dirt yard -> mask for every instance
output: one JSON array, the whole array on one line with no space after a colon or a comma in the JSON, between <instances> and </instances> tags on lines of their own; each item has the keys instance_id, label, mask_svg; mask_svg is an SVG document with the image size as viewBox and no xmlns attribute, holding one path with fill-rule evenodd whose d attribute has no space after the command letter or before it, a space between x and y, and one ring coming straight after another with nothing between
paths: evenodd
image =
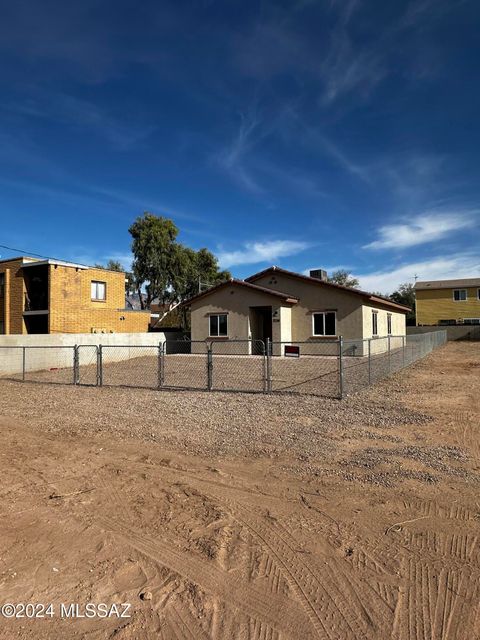
<instances>
[{"instance_id":1,"label":"dirt yard","mask_svg":"<svg viewBox=\"0 0 480 640\"><path fill-rule=\"evenodd\" d=\"M0 381L0 605L7 603L52 603L53 614L37 619L0 617L0 638L152 640L156 639L367 640L480 639L480 343L450 343L419 363L370 389L341 401L308 396L282 396L81 387ZM129 617L61 617L61 604L78 603L80 616L88 603L130 603Z\"/></svg>"}]
</instances>

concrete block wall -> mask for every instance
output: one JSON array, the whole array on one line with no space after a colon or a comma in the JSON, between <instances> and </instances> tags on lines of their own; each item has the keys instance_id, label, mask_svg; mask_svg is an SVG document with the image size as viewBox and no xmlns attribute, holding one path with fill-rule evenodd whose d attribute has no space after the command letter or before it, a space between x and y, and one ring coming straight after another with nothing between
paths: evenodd
<instances>
[{"instance_id":1,"label":"concrete block wall","mask_svg":"<svg viewBox=\"0 0 480 640\"><path fill-rule=\"evenodd\" d=\"M54 368L73 368L73 346L78 345L83 345L79 351L80 359L80 366L92 365L95 349L88 346L105 345L104 362L127 360L140 355L155 355L159 344L165 342L165 333L151 333L107 334L18 335L0 336L0 377L21 373L23 364L23 347L36 347L26 350L26 371L39 371Z\"/></svg>"}]
</instances>

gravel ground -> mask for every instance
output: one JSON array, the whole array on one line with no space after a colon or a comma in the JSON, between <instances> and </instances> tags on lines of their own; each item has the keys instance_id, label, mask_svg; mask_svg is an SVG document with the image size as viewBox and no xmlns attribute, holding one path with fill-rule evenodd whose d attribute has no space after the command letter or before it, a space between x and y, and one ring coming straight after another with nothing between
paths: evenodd
<instances>
[{"instance_id":1,"label":"gravel ground","mask_svg":"<svg viewBox=\"0 0 480 640\"><path fill-rule=\"evenodd\" d=\"M110 432L117 437L129 437L158 442L192 453L198 452L208 456L226 455L261 456L295 455L304 459L313 459L331 454L342 440L363 439L396 441L397 437L388 433L391 429L404 425L426 424L430 416L407 408L388 398L382 385L341 401L304 395L274 395L270 396L232 393L166 391L114 388L95 388L37 384L1 381L0 413L6 415L35 421L48 431L76 432Z\"/></svg>"}]
</instances>

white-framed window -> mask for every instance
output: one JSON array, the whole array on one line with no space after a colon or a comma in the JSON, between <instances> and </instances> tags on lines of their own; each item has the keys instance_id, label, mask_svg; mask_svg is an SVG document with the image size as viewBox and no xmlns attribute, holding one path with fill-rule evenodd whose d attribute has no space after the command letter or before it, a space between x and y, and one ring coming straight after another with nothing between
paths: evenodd
<instances>
[{"instance_id":1,"label":"white-framed window","mask_svg":"<svg viewBox=\"0 0 480 640\"><path fill-rule=\"evenodd\" d=\"M477 299L480 300L480 287L477 291Z\"/></svg>"},{"instance_id":2,"label":"white-framed window","mask_svg":"<svg viewBox=\"0 0 480 640\"><path fill-rule=\"evenodd\" d=\"M464 324L473 325L480 325L480 318L464 318Z\"/></svg>"},{"instance_id":3,"label":"white-framed window","mask_svg":"<svg viewBox=\"0 0 480 640\"><path fill-rule=\"evenodd\" d=\"M378 312L376 311L372 311L372 335L374 336L378 336Z\"/></svg>"},{"instance_id":4,"label":"white-framed window","mask_svg":"<svg viewBox=\"0 0 480 640\"><path fill-rule=\"evenodd\" d=\"M336 311L325 311L323 312L314 312L312 315L312 336L336 336Z\"/></svg>"},{"instance_id":5,"label":"white-framed window","mask_svg":"<svg viewBox=\"0 0 480 640\"><path fill-rule=\"evenodd\" d=\"M467 290L465 289L454 289L453 292L453 300L456 301L466 301L467 299Z\"/></svg>"},{"instance_id":6,"label":"white-framed window","mask_svg":"<svg viewBox=\"0 0 480 640\"><path fill-rule=\"evenodd\" d=\"M91 299L93 300L106 301L106 283L101 281L91 281Z\"/></svg>"},{"instance_id":7,"label":"white-framed window","mask_svg":"<svg viewBox=\"0 0 480 640\"><path fill-rule=\"evenodd\" d=\"M228 337L228 314L213 314L209 316L209 337Z\"/></svg>"},{"instance_id":8,"label":"white-framed window","mask_svg":"<svg viewBox=\"0 0 480 640\"><path fill-rule=\"evenodd\" d=\"M392 335L392 314L388 313L387 316L387 333L388 335Z\"/></svg>"}]
</instances>

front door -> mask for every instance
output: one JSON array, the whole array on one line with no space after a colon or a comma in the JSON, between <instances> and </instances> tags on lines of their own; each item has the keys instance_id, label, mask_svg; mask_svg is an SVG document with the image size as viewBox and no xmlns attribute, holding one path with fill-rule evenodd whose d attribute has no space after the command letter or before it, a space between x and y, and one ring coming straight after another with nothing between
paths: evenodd
<instances>
[{"instance_id":1,"label":"front door","mask_svg":"<svg viewBox=\"0 0 480 640\"><path fill-rule=\"evenodd\" d=\"M267 340L272 340L272 306L264 306L260 307L250 307L250 323L252 342L252 353L256 354L263 353Z\"/></svg>"}]
</instances>

